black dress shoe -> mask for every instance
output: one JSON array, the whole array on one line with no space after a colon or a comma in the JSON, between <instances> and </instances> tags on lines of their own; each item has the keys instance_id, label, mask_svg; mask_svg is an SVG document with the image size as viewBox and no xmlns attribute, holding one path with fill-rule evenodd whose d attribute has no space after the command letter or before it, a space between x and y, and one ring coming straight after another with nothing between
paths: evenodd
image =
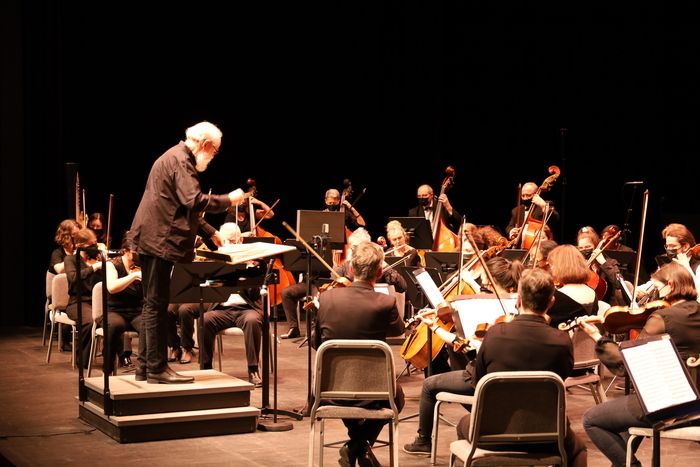
<instances>
[{"instance_id":1,"label":"black dress shoe","mask_svg":"<svg viewBox=\"0 0 700 467\"><path fill-rule=\"evenodd\" d=\"M356 464L356 458L352 454L347 444L341 447L339 451L340 457L338 460L339 465L342 467L354 467Z\"/></svg>"},{"instance_id":2,"label":"black dress shoe","mask_svg":"<svg viewBox=\"0 0 700 467\"><path fill-rule=\"evenodd\" d=\"M147 382L152 384L156 384L160 383L165 384L176 384L191 383L194 381L194 377L181 375L176 372L169 367L166 367L163 371L159 373L147 372Z\"/></svg>"},{"instance_id":3,"label":"black dress shoe","mask_svg":"<svg viewBox=\"0 0 700 467\"><path fill-rule=\"evenodd\" d=\"M174 362L180 360L182 357L183 352L182 348L178 347L177 349L173 349L170 353L169 357L168 358L168 362Z\"/></svg>"},{"instance_id":4,"label":"black dress shoe","mask_svg":"<svg viewBox=\"0 0 700 467\"><path fill-rule=\"evenodd\" d=\"M300 331L298 327L291 327L287 333L280 336L283 339L288 339L300 337Z\"/></svg>"}]
</instances>

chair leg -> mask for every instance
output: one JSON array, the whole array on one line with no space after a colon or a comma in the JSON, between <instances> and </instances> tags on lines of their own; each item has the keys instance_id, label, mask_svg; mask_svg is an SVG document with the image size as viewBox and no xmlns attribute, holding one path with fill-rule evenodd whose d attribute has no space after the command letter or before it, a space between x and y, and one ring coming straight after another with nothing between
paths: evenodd
<instances>
[{"instance_id":1,"label":"chair leg","mask_svg":"<svg viewBox=\"0 0 700 467\"><path fill-rule=\"evenodd\" d=\"M74 371L76 368L76 337L77 331L75 326L71 326L71 338L72 342L71 355L71 366Z\"/></svg>"},{"instance_id":2,"label":"chair leg","mask_svg":"<svg viewBox=\"0 0 700 467\"><path fill-rule=\"evenodd\" d=\"M626 453L626 459L625 463L626 467L630 467L631 465L633 453L632 450L632 444L634 439L637 438L637 435L630 435L627 442Z\"/></svg>"},{"instance_id":3,"label":"chair leg","mask_svg":"<svg viewBox=\"0 0 700 467\"><path fill-rule=\"evenodd\" d=\"M314 446L315 438L315 423L313 419L311 420L310 429L309 441L308 452L308 464L307 462L308 467L313 467Z\"/></svg>"},{"instance_id":4,"label":"chair leg","mask_svg":"<svg viewBox=\"0 0 700 467\"><path fill-rule=\"evenodd\" d=\"M45 311L43 325L42 342L42 346L46 346L46 329L48 324L49 312L50 311L48 307L49 303L48 298L45 305Z\"/></svg>"},{"instance_id":5,"label":"chair leg","mask_svg":"<svg viewBox=\"0 0 700 467\"><path fill-rule=\"evenodd\" d=\"M53 337L54 333L55 322L52 318L51 323L51 327L49 336L49 340L47 353L46 360L46 364L49 364L51 356L52 348Z\"/></svg>"},{"instance_id":6,"label":"chair leg","mask_svg":"<svg viewBox=\"0 0 700 467\"><path fill-rule=\"evenodd\" d=\"M91 372L96 352L96 343L97 335L93 333L91 342L90 353L89 361L88 362L87 377L91 377Z\"/></svg>"},{"instance_id":7,"label":"chair leg","mask_svg":"<svg viewBox=\"0 0 700 467\"><path fill-rule=\"evenodd\" d=\"M431 453L430 457L431 465L436 465L436 456L438 436L439 423L440 413L440 407L443 401L437 400L434 409L434 416L433 427L431 437Z\"/></svg>"},{"instance_id":8,"label":"chair leg","mask_svg":"<svg viewBox=\"0 0 700 467\"><path fill-rule=\"evenodd\" d=\"M323 459L324 443L325 421L324 419L320 419L319 423L320 427L319 432L319 467L323 467Z\"/></svg>"},{"instance_id":9,"label":"chair leg","mask_svg":"<svg viewBox=\"0 0 700 467\"><path fill-rule=\"evenodd\" d=\"M222 372L222 360L223 346L223 342L221 334L217 334L216 341L217 350L218 360L219 371Z\"/></svg>"}]
</instances>

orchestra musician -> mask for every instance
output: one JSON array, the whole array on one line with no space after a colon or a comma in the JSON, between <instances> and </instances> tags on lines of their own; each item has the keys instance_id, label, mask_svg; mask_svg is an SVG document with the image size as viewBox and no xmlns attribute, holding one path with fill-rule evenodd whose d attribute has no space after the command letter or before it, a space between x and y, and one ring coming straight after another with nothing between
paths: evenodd
<instances>
[{"instance_id":1,"label":"orchestra musician","mask_svg":"<svg viewBox=\"0 0 700 467\"><path fill-rule=\"evenodd\" d=\"M461 372L452 372L425 379L421 396L419 429L418 436L413 443L405 445L403 450L409 454L429 456L431 449L431 437L435 396L440 391L447 391L465 395L473 395L477 382L486 374L498 371L553 371L563 379L567 378L573 370L573 345L567 334L548 326L545 316L554 301L555 286L551 275L543 270L537 268L524 271L519 281L517 305L519 313L512 321L493 325L487 333L477 353L474 365ZM571 466L584 466L588 463L585 443L567 426L565 442L567 457ZM457 430L459 439L464 439L469 427L469 414L460 420ZM444 384L439 388L431 388L438 377Z\"/></svg>"},{"instance_id":2,"label":"orchestra musician","mask_svg":"<svg viewBox=\"0 0 700 467\"><path fill-rule=\"evenodd\" d=\"M450 355L450 359L463 355L461 359L461 369L457 369L451 360L452 371L433 375L425 379L422 388L419 406L419 424L418 435L413 443L405 445L403 450L409 454L424 455L430 455L434 408L437 400L436 395L442 391L468 395L474 393L470 381L472 371L468 360L475 358L468 343L473 336L459 336L441 328L435 324L434 317L421 314L417 315L442 339L454 350ZM486 264L495 282L494 286L483 280L484 285L495 289L501 296L505 296L517 289L517 285L523 271L523 265L518 261L512 262L500 256L487 260Z\"/></svg>"},{"instance_id":3,"label":"orchestra musician","mask_svg":"<svg viewBox=\"0 0 700 467\"><path fill-rule=\"evenodd\" d=\"M432 187L426 184L418 186L417 193L417 197L418 205L408 211L408 217L424 217L432 225L433 219L433 215L437 208L437 202L442 203L441 216L448 229L454 233L458 232L462 221L461 215L455 210L451 204L447 195L443 193L439 198L435 197Z\"/></svg>"},{"instance_id":4,"label":"orchestra musician","mask_svg":"<svg viewBox=\"0 0 700 467\"><path fill-rule=\"evenodd\" d=\"M359 227L365 227L366 223L361 214L351 204L347 199L342 199L343 203L342 206L345 212L345 226L353 231ZM325 207L324 211L339 211L341 208L341 193L336 189L328 189L325 194Z\"/></svg>"},{"instance_id":5,"label":"orchestra musician","mask_svg":"<svg viewBox=\"0 0 700 467\"><path fill-rule=\"evenodd\" d=\"M607 243L610 239L614 237L617 233L621 231L620 227L612 224L605 227L601 232L601 237L603 241ZM634 250L628 246L621 243L620 236L610 243L607 249L613 251L618 251L633 252Z\"/></svg>"},{"instance_id":6,"label":"orchestra musician","mask_svg":"<svg viewBox=\"0 0 700 467\"><path fill-rule=\"evenodd\" d=\"M322 342L333 339L373 339L385 341L387 336L400 335L404 330L404 324L399 313L395 297L390 296L374 291L374 284L382 275L382 264L384 257L381 247L374 243L363 241L354 246L351 262L354 273L354 282L346 287L336 287L321 294L319 298L319 308L313 335L309 342L317 349ZM340 466L368 465L373 466L380 465L372 452L372 447L387 420L371 420L343 419L350 439L340 450ZM389 407L387 401L357 401L347 404L369 408ZM404 407L404 397L402 388L397 382L395 402L399 412Z\"/></svg>"},{"instance_id":7,"label":"orchestra musician","mask_svg":"<svg viewBox=\"0 0 700 467\"><path fill-rule=\"evenodd\" d=\"M286 319L289 325L288 332L280 337L286 339L291 338L295 338L300 336L299 326L296 314L296 307L298 302L306 297L307 287L306 283L300 283L287 286L282 293L282 301ZM353 232L348 238L348 258L340 266L336 266L333 270L342 277L339 281L345 286L349 285L354 279L354 273L351 267L350 268L353 248L358 244L371 241L370 235L365 228L360 227ZM405 291L407 286L404 278L393 268L382 272L382 276L377 282L387 283L394 286L396 292L400 293ZM317 296L319 292L317 287L312 282L312 288L311 292L313 296Z\"/></svg>"},{"instance_id":8,"label":"orchestra musician","mask_svg":"<svg viewBox=\"0 0 700 467\"><path fill-rule=\"evenodd\" d=\"M419 265L421 260L416 249L410 246L408 236L399 220L391 220L386 226L387 237L391 248L384 253L400 258L407 256L409 257L400 265L413 267ZM386 246L386 240L382 237L380 237L377 242L382 246ZM380 240L384 240L382 243Z\"/></svg>"},{"instance_id":9,"label":"orchestra musician","mask_svg":"<svg viewBox=\"0 0 700 467\"><path fill-rule=\"evenodd\" d=\"M622 297L621 288L618 278L621 274L617 260L611 258L607 258L604 253L600 253L595 258L589 267L598 275L600 281L605 281L607 287L605 293L601 299L611 306L621 305L626 305ZM600 238L594 231L586 227L579 231L577 238L577 247L587 262L591 256L601 244Z\"/></svg>"},{"instance_id":10,"label":"orchestra musician","mask_svg":"<svg viewBox=\"0 0 700 467\"><path fill-rule=\"evenodd\" d=\"M521 199L521 206L512 208L510 220L505 230L511 240L519 234L518 226L522 227L523 222L528 216L528 211L532 210L529 218L542 221L544 217L546 207L548 202L541 198L539 194L536 194L538 190L538 185L533 182L527 182L522 186L520 195ZM551 214L547 225L556 224L559 220L559 214L550 204L550 210Z\"/></svg>"},{"instance_id":11,"label":"orchestra musician","mask_svg":"<svg viewBox=\"0 0 700 467\"><path fill-rule=\"evenodd\" d=\"M595 291L587 283L590 277L588 268L582 255L574 245L558 245L547 256L547 262L549 266L549 270L557 287L555 294L556 301L547 313L551 317L550 326L557 327L560 323L570 321L576 317L596 314L598 310L598 302Z\"/></svg>"},{"instance_id":12,"label":"orchestra musician","mask_svg":"<svg viewBox=\"0 0 700 467\"><path fill-rule=\"evenodd\" d=\"M97 247L97 240L93 230L83 226L73 237L74 247L74 253L64 258L65 272L69 287L69 300L66 312L69 318L77 322L78 318L77 313L78 302L81 302L81 330L78 339L78 348L75 353L83 367L87 368L90 356L92 313L92 290L95 284L104 280L104 275L100 253ZM78 270L76 254L78 248L86 248L80 254L80 270Z\"/></svg>"},{"instance_id":13,"label":"orchestra musician","mask_svg":"<svg viewBox=\"0 0 700 467\"><path fill-rule=\"evenodd\" d=\"M132 245L140 257L144 295L144 305L142 315L142 326L139 339L139 356L135 379L152 383L188 383L194 381L193 377L180 375L170 368L167 361L167 335L169 294L171 275L174 263L191 261L194 257L194 248L196 232L200 225L201 212L222 212L229 207L242 202L245 195L241 189L236 189L225 195L214 195L202 193L197 173L204 171L220 149L222 141L222 133L216 126L208 122L199 122L185 131L186 139L169 149L155 161L151 169L142 198L132 223L130 231Z\"/></svg>"},{"instance_id":14,"label":"orchestra musician","mask_svg":"<svg viewBox=\"0 0 700 467\"><path fill-rule=\"evenodd\" d=\"M243 236L250 235L251 230L249 210L249 203L254 205L254 214L256 222L265 219L269 219L273 218L275 214L273 210L266 203L252 196L239 205L231 207L227 212L224 223L228 223L231 222L237 224Z\"/></svg>"},{"instance_id":15,"label":"orchestra musician","mask_svg":"<svg viewBox=\"0 0 700 467\"><path fill-rule=\"evenodd\" d=\"M700 354L700 304L697 300L697 293L692 276L681 264L671 263L664 266L652 274L652 280L659 293L659 297L669 303L670 307L658 309L649 316L638 338L668 333L673 341L683 359ZM631 427L652 427L650 421L645 418L637 396L632 394L615 398L595 406L584 413L583 426L589 437L598 449L611 461L613 466L626 466L626 448L629 435L627 430ZM625 376L625 370L618 344L610 337L602 335L597 327L582 320L579 324L589 336L596 341L596 352L602 363L618 376ZM643 438L638 437L631 448L636 451ZM633 457L632 466L641 466L640 462Z\"/></svg>"},{"instance_id":16,"label":"orchestra musician","mask_svg":"<svg viewBox=\"0 0 700 467\"><path fill-rule=\"evenodd\" d=\"M64 258L68 255L74 254L74 249L73 236L81 229L81 225L73 219L64 219L58 226L55 233L54 240L58 246L51 255L48 271L54 274L59 274L64 272Z\"/></svg>"}]
</instances>

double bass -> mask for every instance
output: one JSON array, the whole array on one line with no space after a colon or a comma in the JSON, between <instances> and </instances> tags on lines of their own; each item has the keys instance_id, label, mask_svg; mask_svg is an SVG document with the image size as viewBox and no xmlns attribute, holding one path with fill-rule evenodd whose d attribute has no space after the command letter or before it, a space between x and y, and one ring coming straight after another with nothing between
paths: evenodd
<instances>
[{"instance_id":1,"label":"double bass","mask_svg":"<svg viewBox=\"0 0 700 467\"><path fill-rule=\"evenodd\" d=\"M345 237L346 242L342 250L333 250L333 266L336 267L340 266L346 259L349 246L348 245L348 240L352 232L346 225L344 225ZM350 179L344 179L344 188L341 194L339 209L340 212L345 212L345 201L351 199L353 192L352 185Z\"/></svg>"},{"instance_id":2,"label":"double bass","mask_svg":"<svg viewBox=\"0 0 700 467\"><path fill-rule=\"evenodd\" d=\"M531 206L523 222L521 231L518 237L521 241L521 248L530 250L537 240L539 240L544 230L546 223L546 218L541 221L531 217L535 206ZM548 168L548 171L551 175L546 178L534 193L533 198L540 195L542 193L550 190L552 185L557 179L561 172L557 166L553 165Z\"/></svg>"},{"instance_id":3,"label":"double bass","mask_svg":"<svg viewBox=\"0 0 700 467\"><path fill-rule=\"evenodd\" d=\"M250 195L248 201L250 229L250 235L254 237L262 237L273 238L274 244L282 244L281 239L275 235L267 231L260 227L260 223L279 202L279 198L256 222L255 207L252 201L257 194L257 186L254 179L249 178L247 182L249 186L248 192ZM273 267L278 270L279 278L279 282L275 288L275 295L273 305L280 305L282 302L282 291L288 286L296 283L293 274L285 268L279 255L274 259Z\"/></svg>"},{"instance_id":4,"label":"double bass","mask_svg":"<svg viewBox=\"0 0 700 467\"><path fill-rule=\"evenodd\" d=\"M435 201L437 205L434 211L433 217L431 225L433 240L433 251L451 252L457 250L459 242L458 236L449 229L442 218L442 203L438 201L441 196L454 185L455 169L451 166L447 166L446 171L447 175L442 182L440 194Z\"/></svg>"}]
</instances>

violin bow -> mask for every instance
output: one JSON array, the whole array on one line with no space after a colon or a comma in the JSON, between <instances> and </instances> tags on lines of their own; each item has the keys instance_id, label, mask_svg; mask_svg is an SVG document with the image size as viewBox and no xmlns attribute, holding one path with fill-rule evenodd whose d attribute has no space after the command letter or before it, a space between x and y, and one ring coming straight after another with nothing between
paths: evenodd
<instances>
[{"instance_id":1,"label":"violin bow","mask_svg":"<svg viewBox=\"0 0 700 467\"><path fill-rule=\"evenodd\" d=\"M336 281L342 277L324 260L322 256L318 254L312 246L311 246L304 240L301 237L291 226L284 221L282 221L282 225L291 233L292 233L299 242L312 254L320 261L322 265L328 269Z\"/></svg>"},{"instance_id":2,"label":"violin bow","mask_svg":"<svg viewBox=\"0 0 700 467\"><path fill-rule=\"evenodd\" d=\"M649 190L645 189L643 196L643 200L642 215L638 248L635 265L634 283L632 297L632 307L637 309L638 305L636 299L636 294L638 286L641 262L641 255L643 247L643 243L648 205L649 197Z\"/></svg>"},{"instance_id":3,"label":"violin bow","mask_svg":"<svg viewBox=\"0 0 700 467\"><path fill-rule=\"evenodd\" d=\"M355 199L351 205L351 209L355 207L355 206L361 198L366 192L367 188L363 188L359 195Z\"/></svg>"},{"instance_id":4,"label":"violin bow","mask_svg":"<svg viewBox=\"0 0 700 467\"><path fill-rule=\"evenodd\" d=\"M496 286L496 283L491 273L486 264L486 262L482 255L482 253L476 244L472 235L470 232L465 232L468 238L474 249L478 259L487 275L488 278L493 287L493 291L496 296L499 303L503 311L504 316L508 316L509 314L506 310L502 300Z\"/></svg>"}]
</instances>

